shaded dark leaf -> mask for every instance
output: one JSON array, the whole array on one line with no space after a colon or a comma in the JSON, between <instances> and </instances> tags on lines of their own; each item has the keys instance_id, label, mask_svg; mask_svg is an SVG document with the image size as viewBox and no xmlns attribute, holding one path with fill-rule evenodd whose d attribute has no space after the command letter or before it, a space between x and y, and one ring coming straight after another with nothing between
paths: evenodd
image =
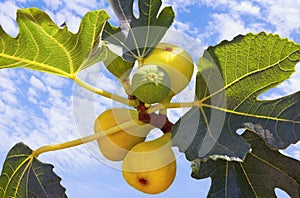
<instances>
[{"instance_id":1,"label":"shaded dark leaf","mask_svg":"<svg viewBox=\"0 0 300 198\"><path fill-rule=\"evenodd\" d=\"M172 133L173 133L173 138L172 142L174 146L178 146L180 151L185 153L188 160L192 161L197 158L206 159L212 158L215 159L222 158L231 161L242 161L246 155L250 150L249 144L241 137L237 134L231 131L228 125L226 125L227 121L224 112L216 110L212 110L208 108L203 108L202 112L198 107L194 107L187 113L174 125Z\"/></svg>"},{"instance_id":2,"label":"shaded dark leaf","mask_svg":"<svg viewBox=\"0 0 300 198\"><path fill-rule=\"evenodd\" d=\"M300 162L296 160L286 156L275 150L270 149L259 136L247 130L242 136L246 139L251 146L252 150L247 156L244 162L231 162L223 160L209 160L205 162L198 159L193 162L193 170L192 177L199 179L208 177L212 177L212 183L208 197L275 197L275 188L279 188L285 191L292 197L299 197L300 193Z\"/></svg>"},{"instance_id":3,"label":"shaded dark leaf","mask_svg":"<svg viewBox=\"0 0 300 198\"><path fill-rule=\"evenodd\" d=\"M165 7L160 11L161 4L162 4L161 0L138 0L139 14L138 18L134 15L133 10L133 0L109 0L110 3L119 20L120 27L115 27L108 23L106 24L103 35L104 40L117 45L121 46L123 50L123 58L127 61L132 62L137 59L140 59L147 56L154 48L160 41L170 26L173 22L174 18L174 13L171 7Z\"/></svg>"},{"instance_id":4,"label":"shaded dark leaf","mask_svg":"<svg viewBox=\"0 0 300 198\"><path fill-rule=\"evenodd\" d=\"M67 197L65 193L65 188L60 185L61 178L56 175L53 171L53 165L43 163L37 159L32 155L32 151L29 147L22 143L18 143L10 150L6 158L0 178L0 198L13 197L21 197L52 198Z\"/></svg>"}]
</instances>

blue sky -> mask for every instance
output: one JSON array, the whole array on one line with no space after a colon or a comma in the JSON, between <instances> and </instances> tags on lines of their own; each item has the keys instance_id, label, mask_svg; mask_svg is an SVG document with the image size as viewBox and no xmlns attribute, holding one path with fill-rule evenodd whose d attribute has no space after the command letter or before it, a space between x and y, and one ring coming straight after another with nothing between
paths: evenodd
<instances>
[{"instance_id":1,"label":"blue sky","mask_svg":"<svg viewBox=\"0 0 300 198\"><path fill-rule=\"evenodd\" d=\"M2 139L0 143L0 160L2 164L9 149L16 143L22 141L34 149L44 145L63 142L81 137L92 133L92 127L95 116L108 108L121 105L104 98L98 97L75 86L70 80L38 72L21 69L0 70L0 135ZM215 45L224 39L231 40L235 35L263 31L276 33L300 43L300 1L290 0L272 0L268 1L254 0L250 1L220 0L163 0L163 6L172 5L176 13L175 22L163 40L177 44L189 52L196 62L204 49L211 45ZM127 185L119 169L120 165L104 162L95 142L69 149L40 155L41 160L55 165L55 172L62 177L62 185L66 187L68 196L73 198L86 197L148 197ZM37 7L46 11L58 25L66 21L70 31L76 32L82 16L89 10L106 9L111 16L111 21L115 23L116 19L106 0L100 0L0 0L0 24L9 35L16 36L18 31L15 21L17 8ZM172 186L164 193L151 197L206 197L211 179L195 180L190 177L190 163L180 154L177 161L178 165L177 176ZM122 91L119 85L105 69L102 64L98 64L81 73L80 77L87 82L122 95ZM298 63L296 73L288 80L261 96L262 99L272 99L300 90L300 67ZM284 153L300 160L300 143L289 147ZM193 92L193 83L178 97L182 100L190 100ZM184 111L175 112L171 113L173 121L179 118L175 115L184 113ZM278 197L286 197L282 192Z\"/></svg>"}]
</instances>

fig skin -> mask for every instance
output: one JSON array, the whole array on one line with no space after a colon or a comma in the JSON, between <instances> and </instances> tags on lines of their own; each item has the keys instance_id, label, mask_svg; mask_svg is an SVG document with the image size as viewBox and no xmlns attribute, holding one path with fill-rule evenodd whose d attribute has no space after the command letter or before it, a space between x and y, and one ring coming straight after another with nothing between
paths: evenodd
<instances>
[{"instance_id":1,"label":"fig skin","mask_svg":"<svg viewBox=\"0 0 300 198\"><path fill-rule=\"evenodd\" d=\"M136 98L145 103L149 104L158 103L165 99L166 97L169 93L171 84L169 75L160 67L155 65L148 65L141 68L139 68L133 76L132 81L132 86L133 94Z\"/></svg>"},{"instance_id":2,"label":"fig skin","mask_svg":"<svg viewBox=\"0 0 300 198\"><path fill-rule=\"evenodd\" d=\"M149 65L157 65L163 68L167 72L170 77L171 83L170 91L167 97L170 100L173 96L177 94L187 87L192 77L194 70L194 66L192 58L187 51L176 45L167 43L159 43L155 49L145 58L139 61L139 65L142 67Z\"/></svg>"},{"instance_id":3,"label":"fig skin","mask_svg":"<svg viewBox=\"0 0 300 198\"><path fill-rule=\"evenodd\" d=\"M142 192L149 194L157 194L163 192L168 189L173 182L175 178L176 174L176 161L174 153L171 147L171 133L166 133L161 137L157 139L151 141L145 142L138 144L132 148L126 156L123 162L122 166L122 170L123 176L127 183L134 188Z\"/></svg>"},{"instance_id":4,"label":"fig skin","mask_svg":"<svg viewBox=\"0 0 300 198\"><path fill-rule=\"evenodd\" d=\"M104 157L112 161L120 161L124 159L129 150L137 144L143 142L148 134L155 126L150 125L138 120L138 112L134 110L123 108L114 108L105 111L98 116L95 121L94 128L95 133L101 132L112 127L117 126L123 123L131 120L135 120L137 122L133 126L128 129L124 129L120 128L118 132L108 135L106 135L97 140L100 150Z\"/></svg>"}]
</instances>

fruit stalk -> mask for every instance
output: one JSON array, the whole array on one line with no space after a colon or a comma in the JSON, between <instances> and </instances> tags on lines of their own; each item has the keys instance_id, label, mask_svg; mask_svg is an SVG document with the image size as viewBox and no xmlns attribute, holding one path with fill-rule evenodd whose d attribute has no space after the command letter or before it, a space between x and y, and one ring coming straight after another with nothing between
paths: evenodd
<instances>
[{"instance_id":1,"label":"fruit stalk","mask_svg":"<svg viewBox=\"0 0 300 198\"><path fill-rule=\"evenodd\" d=\"M89 85L83 81L78 78L76 78L72 79L79 85L86 89L104 97L109 98L113 100L117 101L123 104L134 107L138 106L139 102L134 100L129 100L120 96L116 95L106 91L98 89Z\"/></svg>"},{"instance_id":2,"label":"fruit stalk","mask_svg":"<svg viewBox=\"0 0 300 198\"><path fill-rule=\"evenodd\" d=\"M203 105L201 101L194 101L192 102L176 103L162 103L151 106L148 110L147 108L147 113L149 114L153 113L157 111L163 110L171 108L186 108L195 106L199 107L199 108L203 106Z\"/></svg>"},{"instance_id":3,"label":"fruit stalk","mask_svg":"<svg viewBox=\"0 0 300 198\"><path fill-rule=\"evenodd\" d=\"M148 112L149 107L145 106L145 104L141 102L139 106L137 108L139 112L138 115L138 119L143 122L146 123L148 123L160 129L161 129L162 132L165 133L171 132L172 129L174 124L171 122L169 120L166 114L160 114L162 113L156 114L155 112L149 113Z\"/></svg>"},{"instance_id":4,"label":"fruit stalk","mask_svg":"<svg viewBox=\"0 0 300 198\"><path fill-rule=\"evenodd\" d=\"M47 152L64 149L76 146L93 141L103 137L103 136L115 133L119 131L120 127L121 127L124 129L132 128L131 127L136 125L136 121L135 120L132 120L125 122L117 126L112 127L109 129L107 129L105 133L104 132L99 132L95 134L91 135L85 137L70 141L58 144L43 146L33 151L33 156L37 157L41 154Z\"/></svg>"}]
</instances>

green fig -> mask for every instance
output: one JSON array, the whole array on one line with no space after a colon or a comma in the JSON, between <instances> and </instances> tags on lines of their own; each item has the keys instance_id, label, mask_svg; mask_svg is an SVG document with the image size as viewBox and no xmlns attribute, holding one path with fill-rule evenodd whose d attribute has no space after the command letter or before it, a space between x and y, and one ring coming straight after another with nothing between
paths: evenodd
<instances>
[{"instance_id":1,"label":"green fig","mask_svg":"<svg viewBox=\"0 0 300 198\"><path fill-rule=\"evenodd\" d=\"M133 95L135 95L137 99L138 99L143 102L149 104L158 103L162 101L168 94L170 90L171 83L169 75L160 67L155 65L148 65L143 67L139 68L133 76L132 81L132 85Z\"/></svg>"}]
</instances>

